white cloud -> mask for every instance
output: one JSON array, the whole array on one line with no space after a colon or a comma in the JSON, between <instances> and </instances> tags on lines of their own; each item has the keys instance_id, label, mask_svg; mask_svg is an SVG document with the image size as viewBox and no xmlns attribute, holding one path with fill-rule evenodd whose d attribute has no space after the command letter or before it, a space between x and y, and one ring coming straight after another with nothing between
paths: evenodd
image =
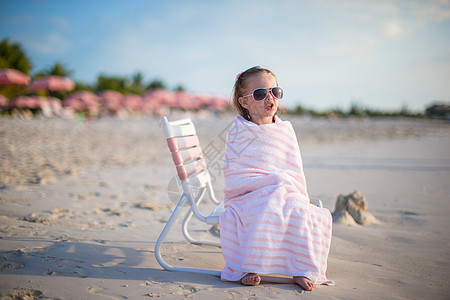
<instances>
[{"instance_id":1,"label":"white cloud","mask_svg":"<svg viewBox=\"0 0 450 300\"><path fill-rule=\"evenodd\" d=\"M444 21L450 18L450 0L435 0L433 1L423 1L415 3L414 14L425 19L439 22Z\"/></svg>"},{"instance_id":2,"label":"white cloud","mask_svg":"<svg viewBox=\"0 0 450 300\"><path fill-rule=\"evenodd\" d=\"M399 37L405 34L405 31L403 22L399 19L392 19L384 22L383 26L384 28L384 33L389 37L394 39Z\"/></svg>"},{"instance_id":3,"label":"white cloud","mask_svg":"<svg viewBox=\"0 0 450 300\"><path fill-rule=\"evenodd\" d=\"M34 39L28 39L24 41L24 44L30 48L30 49L35 51L41 54L48 55L60 55L66 53L70 47L70 43L62 34L57 32L47 34L40 36L38 40Z\"/></svg>"},{"instance_id":4,"label":"white cloud","mask_svg":"<svg viewBox=\"0 0 450 300\"><path fill-rule=\"evenodd\" d=\"M67 19L60 16L51 16L49 17L48 18L48 22L52 25L56 25L58 29L63 30L65 30L64 31L69 29L69 22Z\"/></svg>"}]
</instances>

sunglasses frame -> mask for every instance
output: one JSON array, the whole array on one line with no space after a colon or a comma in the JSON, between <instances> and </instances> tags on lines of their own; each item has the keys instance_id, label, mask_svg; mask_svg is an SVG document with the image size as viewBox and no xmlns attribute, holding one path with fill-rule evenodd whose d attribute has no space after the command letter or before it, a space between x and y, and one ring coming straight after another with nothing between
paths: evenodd
<instances>
[{"instance_id":1,"label":"sunglasses frame","mask_svg":"<svg viewBox=\"0 0 450 300\"><path fill-rule=\"evenodd\" d=\"M259 88L254 90L251 94L243 96L241 97L246 97L253 96L254 101L259 102L264 100L268 97L269 93L270 92L274 98L275 98L279 100L283 98L283 94L284 92L282 88L277 86L278 87L273 87L269 89L265 88ZM265 90L267 92L266 96L262 99L260 100L256 100L254 96L255 91L257 91L258 90ZM274 95L272 91L275 88L279 88L281 91L281 98L279 98Z\"/></svg>"}]
</instances>

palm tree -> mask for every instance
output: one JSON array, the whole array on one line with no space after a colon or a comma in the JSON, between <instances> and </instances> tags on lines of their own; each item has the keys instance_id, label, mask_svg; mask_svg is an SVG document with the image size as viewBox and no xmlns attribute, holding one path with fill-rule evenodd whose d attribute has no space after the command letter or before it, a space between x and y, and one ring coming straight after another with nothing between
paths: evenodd
<instances>
[{"instance_id":1,"label":"palm tree","mask_svg":"<svg viewBox=\"0 0 450 300\"><path fill-rule=\"evenodd\" d=\"M186 90L184 86L180 84L176 86L174 90L180 92L185 92Z\"/></svg>"},{"instance_id":2,"label":"palm tree","mask_svg":"<svg viewBox=\"0 0 450 300\"><path fill-rule=\"evenodd\" d=\"M135 73L132 77L132 85L140 87L142 84L144 77L142 73L140 72Z\"/></svg>"},{"instance_id":3,"label":"palm tree","mask_svg":"<svg viewBox=\"0 0 450 300\"><path fill-rule=\"evenodd\" d=\"M145 87L143 85L143 81L144 77L142 73L140 72L136 72L132 77L132 83L130 88L130 92L137 94L141 94L145 91Z\"/></svg>"},{"instance_id":4,"label":"palm tree","mask_svg":"<svg viewBox=\"0 0 450 300\"><path fill-rule=\"evenodd\" d=\"M34 78L37 78L52 75L66 77L70 77L73 73L73 71L67 69L62 63L57 61L57 62L53 63L55 64L49 68L39 72L34 75Z\"/></svg>"},{"instance_id":5,"label":"palm tree","mask_svg":"<svg viewBox=\"0 0 450 300\"><path fill-rule=\"evenodd\" d=\"M128 79L124 77L109 76L109 75L102 74L97 77L97 82L95 86L97 91L108 90L112 90L124 93L128 92L127 87L128 89Z\"/></svg>"},{"instance_id":6,"label":"palm tree","mask_svg":"<svg viewBox=\"0 0 450 300\"><path fill-rule=\"evenodd\" d=\"M162 80L156 79L149 83L148 87L147 85L147 90L160 89L166 89L166 85Z\"/></svg>"},{"instance_id":7,"label":"palm tree","mask_svg":"<svg viewBox=\"0 0 450 300\"><path fill-rule=\"evenodd\" d=\"M18 70L28 75L32 67L31 62L22 49L19 43L12 43L6 38L0 42L0 68L9 68Z\"/></svg>"}]
</instances>

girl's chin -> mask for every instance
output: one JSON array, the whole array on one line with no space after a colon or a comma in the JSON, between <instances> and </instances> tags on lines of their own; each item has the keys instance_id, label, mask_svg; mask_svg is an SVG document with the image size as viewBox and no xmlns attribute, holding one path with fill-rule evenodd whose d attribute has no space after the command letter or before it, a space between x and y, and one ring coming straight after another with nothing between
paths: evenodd
<instances>
[{"instance_id":1,"label":"girl's chin","mask_svg":"<svg viewBox=\"0 0 450 300\"><path fill-rule=\"evenodd\" d=\"M274 109L270 109L272 110L268 110L267 109L266 114L270 116L274 116L276 114L276 110Z\"/></svg>"}]
</instances>

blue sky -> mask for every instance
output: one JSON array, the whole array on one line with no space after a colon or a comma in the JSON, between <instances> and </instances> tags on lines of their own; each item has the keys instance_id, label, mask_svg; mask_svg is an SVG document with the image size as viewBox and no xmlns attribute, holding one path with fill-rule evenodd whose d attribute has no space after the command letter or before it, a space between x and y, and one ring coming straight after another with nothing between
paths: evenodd
<instances>
[{"instance_id":1,"label":"blue sky","mask_svg":"<svg viewBox=\"0 0 450 300\"><path fill-rule=\"evenodd\" d=\"M0 39L7 37L13 42L19 42L33 63L33 73L49 67L58 61L74 72L73 79L93 84L99 74L130 76L136 72L143 72L145 81L162 78L170 88L180 84L191 92L231 95L236 74L254 65L266 66L277 74L279 83L285 91L284 101L290 107L300 104L306 107L318 109L337 108L347 109L352 102L375 109L398 109L405 105L412 110L422 110L434 100L450 100L450 0L423 1L320 0L272 1L265 0L195 1L170 0L166 1L106 1L0 0Z\"/></svg>"}]
</instances>

